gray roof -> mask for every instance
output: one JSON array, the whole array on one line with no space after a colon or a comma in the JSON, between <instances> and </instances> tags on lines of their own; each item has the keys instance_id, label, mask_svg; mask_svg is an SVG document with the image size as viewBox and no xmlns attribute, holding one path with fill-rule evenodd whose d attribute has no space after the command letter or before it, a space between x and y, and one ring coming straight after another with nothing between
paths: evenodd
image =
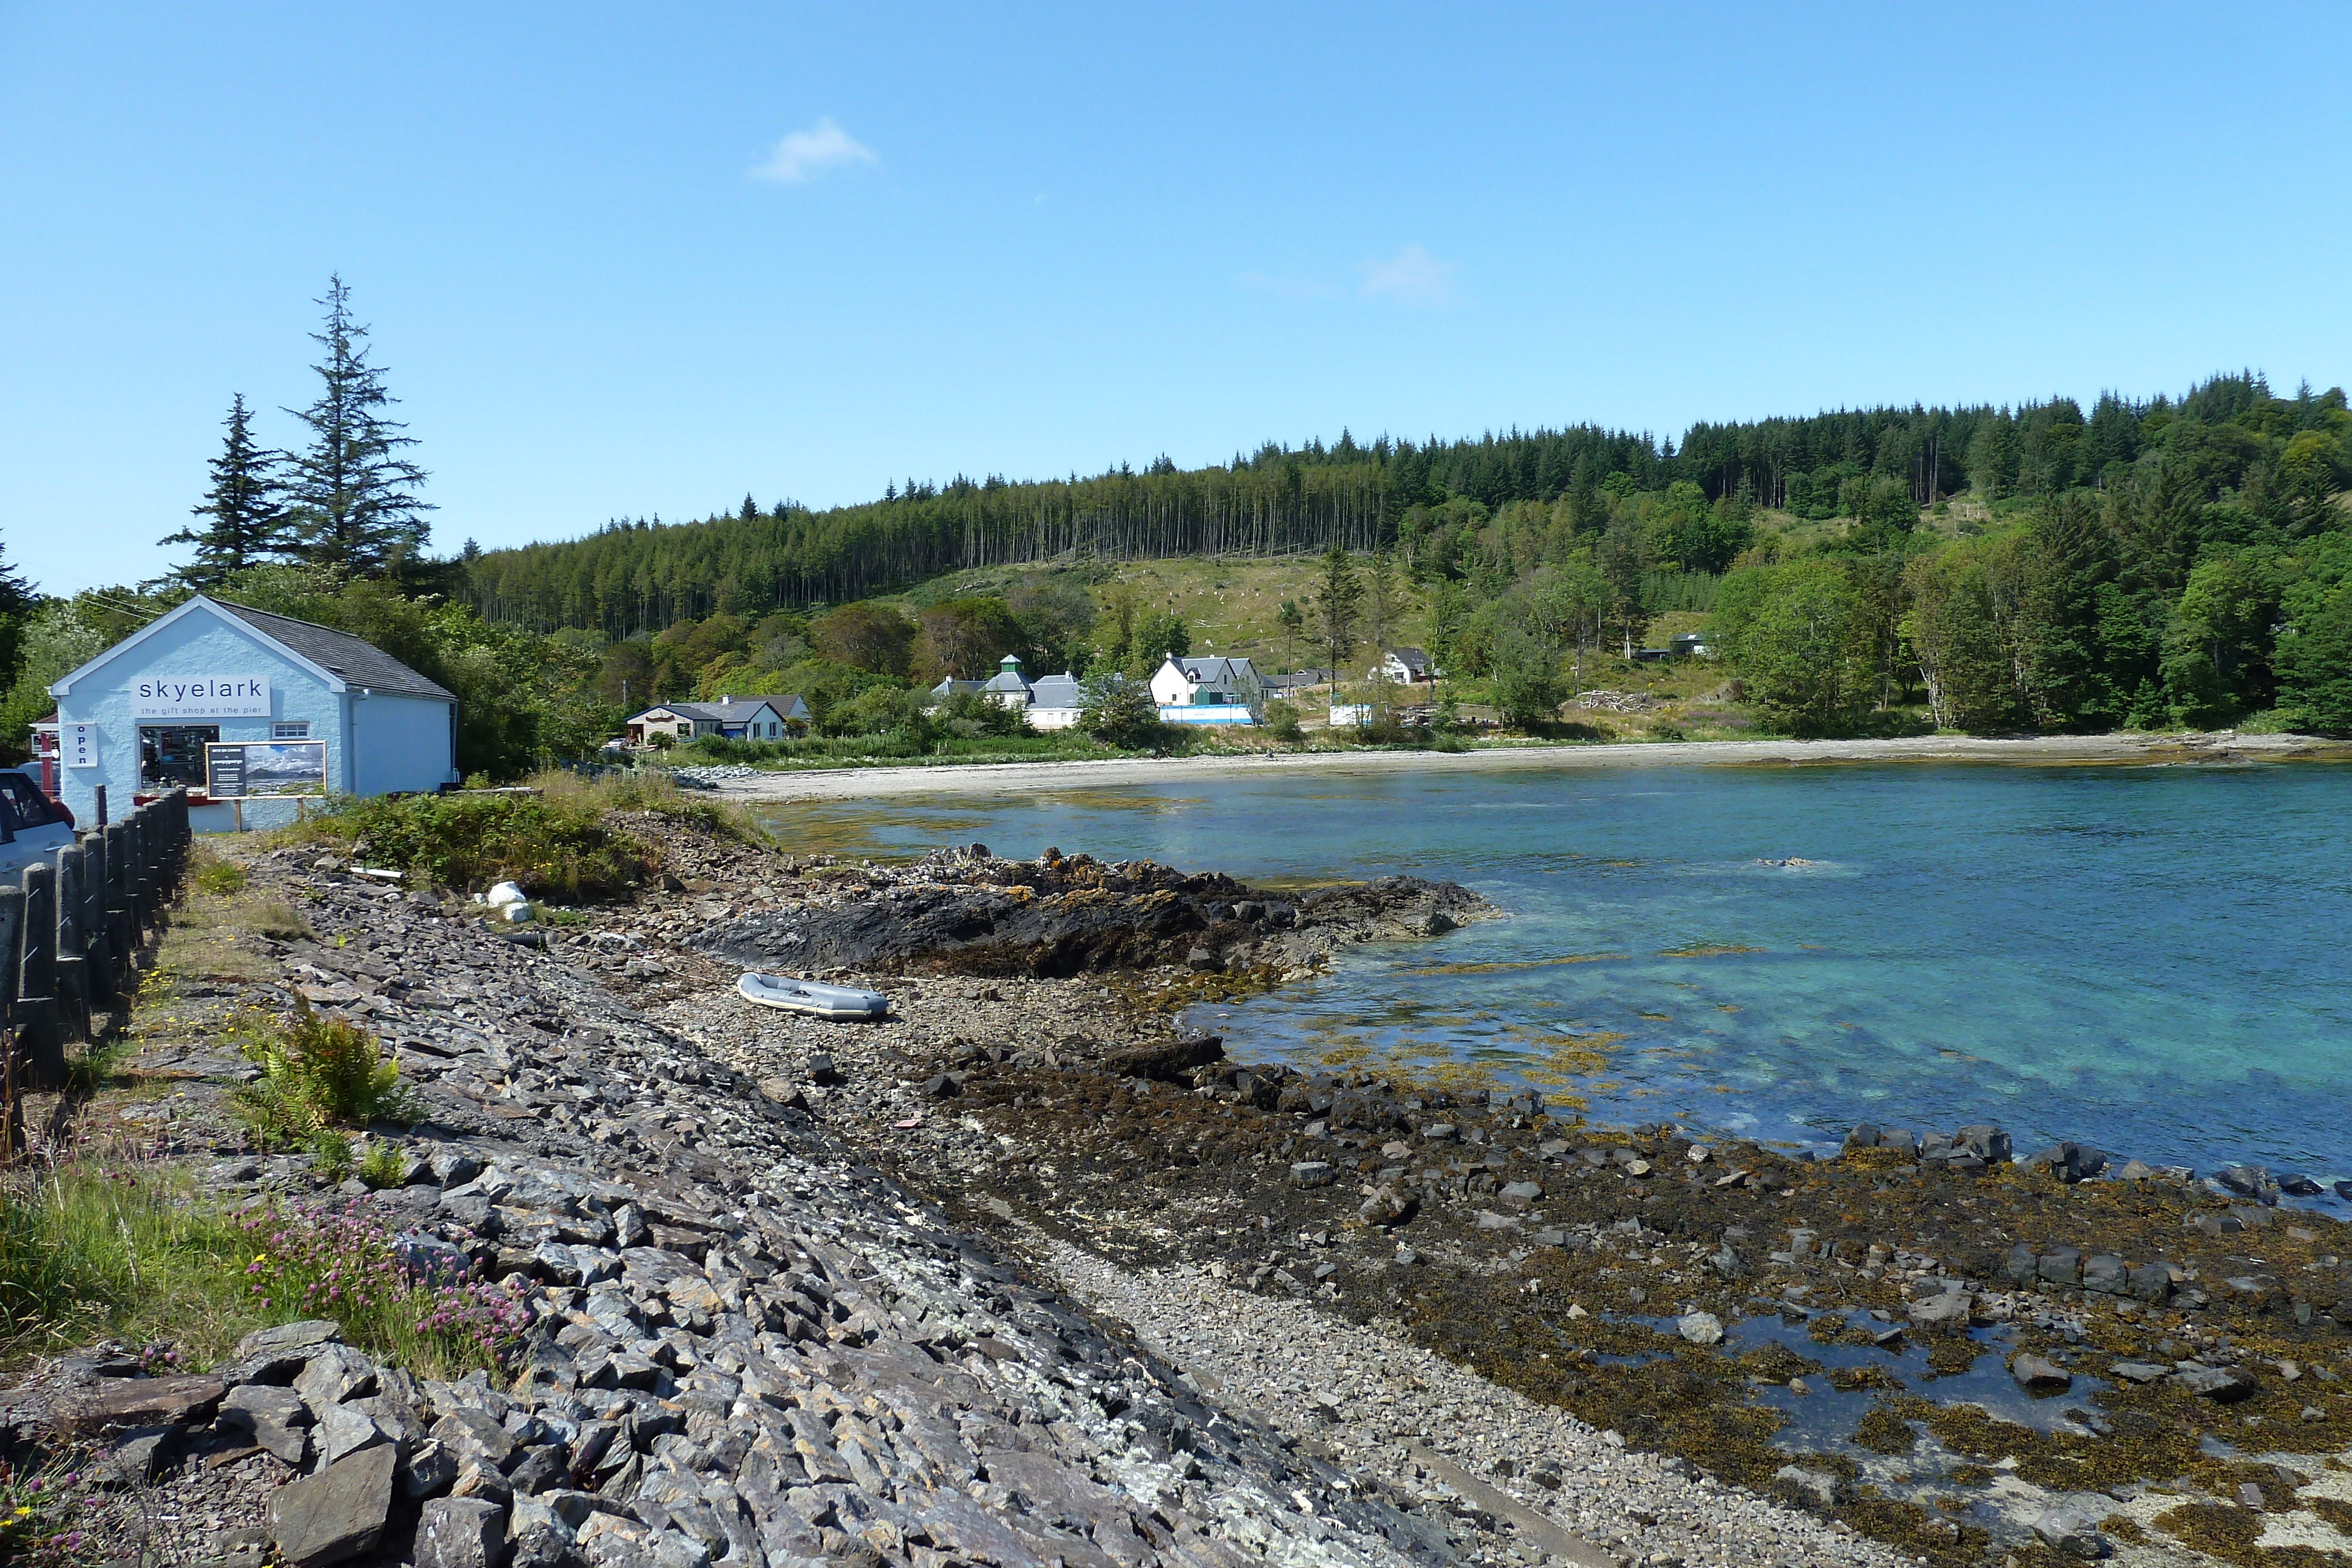
<instances>
[{"instance_id":1,"label":"gray roof","mask_svg":"<svg viewBox=\"0 0 2352 1568\"><path fill-rule=\"evenodd\" d=\"M212 600L214 605L284 647L334 674L351 686L392 695L407 695L456 702L455 695L361 638L331 628L223 601Z\"/></svg>"},{"instance_id":2,"label":"gray roof","mask_svg":"<svg viewBox=\"0 0 2352 1568\"><path fill-rule=\"evenodd\" d=\"M632 716L638 719L656 710L670 712L683 718L723 725L749 724L762 706L772 709L780 719L793 716L794 708L802 706L796 695L735 698L727 702L663 703Z\"/></svg>"},{"instance_id":3,"label":"gray roof","mask_svg":"<svg viewBox=\"0 0 2352 1568\"><path fill-rule=\"evenodd\" d=\"M1045 708L1076 708L1081 706L1080 683L1072 674L1040 676L1031 686L1033 706Z\"/></svg>"},{"instance_id":4,"label":"gray roof","mask_svg":"<svg viewBox=\"0 0 2352 1568\"><path fill-rule=\"evenodd\" d=\"M1237 691L1245 685L1259 684L1260 679L1250 659L1213 656L1185 656L1173 660L1196 685L1213 690Z\"/></svg>"},{"instance_id":5,"label":"gray roof","mask_svg":"<svg viewBox=\"0 0 2352 1568\"><path fill-rule=\"evenodd\" d=\"M1017 669L1004 669L982 685L980 690L990 693L1028 693L1031 685Z\"/></svg>"}]
</instances>

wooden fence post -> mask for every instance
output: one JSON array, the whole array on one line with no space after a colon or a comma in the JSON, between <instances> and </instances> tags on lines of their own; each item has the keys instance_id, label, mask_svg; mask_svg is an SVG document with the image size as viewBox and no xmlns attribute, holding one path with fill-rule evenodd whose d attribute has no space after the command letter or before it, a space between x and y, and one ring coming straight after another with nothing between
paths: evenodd
<instances>
[{"instance_id":1,"label":"wooden fence post","mask_svg":"<svg viewBox=\"0 0 2352 1568\"><path fill-rule=\"evenodd\" d=\"M112 822L104 829L106 876L104 893L106 926L119 968L118 987L126 992L135 989L135 956L140 944L131 899L130 867L133 845L127 822Z\"/></svg>"},{"instance_id":2,"label":"wooden fence post","mask_svg":"<svg viewBox=\"0 0 2352 1568\"><path fill-rule=\"evenodd\" d=\"M0 1095L5 1097L5 1105L0 1105L0 1136L5 1136L7 1155L20 1152L24 1145L22 1099L26 1078L20 1032L14 1023L18 980L21 971L24 899L22 887L0 887L0 1020L8 1020L0 1030Z\"/></svg>"},{"instance_id":3,"label":"wooden fence post","mask_svg":"<svg viewBox=\"0 0 2352 1568\"><path fill-rule=\"evenodd\" d=\"M70 844L56 851L54 873L55 934L52 962L55 975L53 991L58 1001L62 1038L88 1039L90 1009L87 956L81 940L80 913L82 908L84 863L79 844Z\"/></svg>"},{"instance_id":4,"label":"wooden fence post","mask_svg":"<svg viewBox=\"0 0 2352 1568\"><path fill-rule=\"evenodd\" d=\"M54 867L43 862L26 865L22 873L21 957L16 1013L26 1071L22 1088L56 1091L64 1084L63 1032L55 987L56 894Z\"/></svg>"},{"instance_id":5,"label":"wooden fence post","mask_svg":"<svg viewBox=\"0 0 2352 1568\"><path fill-rule=\"evenodd\" d=\"M107 878L107 837L102 831L91 831L79 835L83 869L79 925L83 950L86 956L89 995L92 1007L111 1006L119 995L110 926L108 917Z\"/></svg>"}]
</instances>

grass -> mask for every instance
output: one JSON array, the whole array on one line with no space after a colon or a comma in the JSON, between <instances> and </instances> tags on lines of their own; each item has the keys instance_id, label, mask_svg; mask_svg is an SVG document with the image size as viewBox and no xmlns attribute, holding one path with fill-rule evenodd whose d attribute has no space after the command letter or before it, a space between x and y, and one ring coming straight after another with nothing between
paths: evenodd
<instances>
[{"instance_id":1,"label":"grass","mask_svg":"<svg viewBox=\"0 0 2352 1568\"><path fill-rule=\"evenodd\" d=\"M189 1173L153 1161L84 1151L50 1164L26 1164L0 1176L0 1355L12 1364L109 1336L144 1346L158 1362L198 1367L217 1364L253 1329L319 1315L338 1320L349 1342L431 1376L499 1366L526 1322L511 1291L407 1258L381 1224L352 1211L269 1205L235 1213L208 1199Z\"/></svg>"}]
</instances>

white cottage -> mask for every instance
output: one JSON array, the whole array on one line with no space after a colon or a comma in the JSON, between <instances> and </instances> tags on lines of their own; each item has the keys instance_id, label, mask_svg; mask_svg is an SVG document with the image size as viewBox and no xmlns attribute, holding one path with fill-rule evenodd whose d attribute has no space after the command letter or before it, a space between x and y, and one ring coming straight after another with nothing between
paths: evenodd
<instances>
[{"instance_id":1,"label":"white cottage","mask_svg":"<svg viewBox=\"0 0 2352 1568\"><path fill-rule=\"evenodd\" d=\"M455 767L456 695L362 639L333 629L197 595L142 628L48 687L58 705L60 793L78 821L92 821L97 789L108 788L110 813L119 817L139 800L183 785L191 790L193 824L200 831L276 825L293 819L301 797L435 790L459 779Z\"/></svg>"},{"instance_id":2,"label":"white cottage","mask_svg":"<svg viewBox=\"0 0 2352 1568\"><path fill-rule=\"evenodd\" d=\"M1249 659L1209 656L1167 656L1150 684L1163 723L1252 725L1258 722L1265 686Z\"/></svg>"}]
</instances>

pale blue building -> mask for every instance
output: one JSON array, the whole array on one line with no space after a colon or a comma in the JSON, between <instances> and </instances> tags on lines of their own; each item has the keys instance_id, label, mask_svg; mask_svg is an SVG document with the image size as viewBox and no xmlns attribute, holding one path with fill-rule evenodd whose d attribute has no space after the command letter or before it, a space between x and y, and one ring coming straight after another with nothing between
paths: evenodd
<instances>
[{"instance_id":1,"label":"pale blue building","mask_svg":"<svg viewBox=\"0 0 2352 1568\"><path fill-rule=\"evenodd\" d=\"M93 821L97 787L108 788L110 814L120 818L137 801L184 784L191 790L193 823L199 831L274 826L291 820L305 798L434 790L458 779L455 765L457 700L453 694L360 638L326 627L197 595L142 628L49 686L58 705L60 795L79 822Z\"/></svg>"}]
</instances>

